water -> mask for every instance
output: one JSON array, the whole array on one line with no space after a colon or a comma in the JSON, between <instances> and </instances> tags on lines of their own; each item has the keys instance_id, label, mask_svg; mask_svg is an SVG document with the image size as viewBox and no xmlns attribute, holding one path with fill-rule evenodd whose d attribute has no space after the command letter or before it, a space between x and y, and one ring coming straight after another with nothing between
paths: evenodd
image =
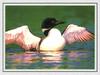
<instances>
[{"instance_id":1,"label":"water","mask_svg":"<svg viewBox=\"0 0 100 75\"><path fill-rule=\"evenodd\" d=\"M6 61L5 65L6 69L30 69L28 70L33 69L33 70L36 69L66 69L64 70L71 69L94 69L94 58L93 54L94 56L93 52L94 54L93 50L68 50L52 51L45 51L35 52L37 51L31 52L24 52L20 50L22 49L17 49L19 50L18 52L14 52L10 50L10 52L7 52L6 55Z\"/></svg>"}]
</instances>

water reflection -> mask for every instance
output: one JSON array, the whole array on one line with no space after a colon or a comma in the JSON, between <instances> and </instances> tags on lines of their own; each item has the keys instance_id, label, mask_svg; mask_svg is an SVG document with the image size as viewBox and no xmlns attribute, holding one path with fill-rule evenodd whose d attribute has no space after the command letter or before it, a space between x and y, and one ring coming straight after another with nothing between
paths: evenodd
<instances>
[{"instance_id":1,"label":"water reflection","mask_svg":"<svg viewBox=\"0 0 100 75\"><path fill-rule=\"evenodd\" d=\"M48 68L53 69L72 69L70 68L74 69L74 68L76 69L81 68L79 69L87 68L85 69L90 68L94 68L94 62L93 49L92 51L88 50L71 50L63 51L65 50L62 50L58 51L45 51L35 52L37 51L32 52L28 52L12 53L6 53L6 68L9 69L15 69L13 68L20 69L18 68L23 69L23 68L28 69L50 69Z\"/></svg>"},{"instance_id":2,"label":"water reflection","mask_svg":"<svg viewBox=\"0 0 100 75\"><path fill-rule=\"evenodd\" d=\"M62 57L63 51L40 51L40 52L43 56L42 57L43 63L60 63L62 61Z\"/></svg>"},{"instance_id":3,"label":"water reflection","mask_svg":"<svg viewBox=\"0 0 100 75\"><path fill-rule=\"evenodd\" d=\"M88 56L88 52L80 51L71 51L67 53L67 58L70 60L75 60L85 58L89 57Z\"/></svg>"},{"instance_id":4,"label":"water reflection","mask_svg":"<svg viewBox=\"0 0 100 75\"><path fill-rule=\"evenodd\" d=\"M19 53L17 54L13 53L15 54L10 54L8 57L9 60L10 58L12 62L17 64L20 63L30 63L28 64L33 63L37 61L39 57L37 56L37 52L26 52L24 53Z\"/></svg>"}]
</instances>

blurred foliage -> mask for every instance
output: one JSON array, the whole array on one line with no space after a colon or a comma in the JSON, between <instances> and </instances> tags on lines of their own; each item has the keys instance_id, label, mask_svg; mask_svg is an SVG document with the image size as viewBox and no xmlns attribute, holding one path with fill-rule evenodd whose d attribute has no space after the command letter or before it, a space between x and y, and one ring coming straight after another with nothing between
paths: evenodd
<instances>
[{"instance_id":1,"label":"blurred foliage","mask_svg":"<svg viewBox=\"0 0 100 75\"><path fill-rule=\"evenodd\" d=\"M92 28L94 25L94 6L6 6L6 14L5 12L6 16L6 30L12 29L23 25L28 25L31 31L32 32L36 35L40 36L40 35L44 33L41 33L41 23L45 18L50 17L54 17L58 19L58 20L62 20L66 21L66 24L60 25L56 27L62 31L62 29L63 31L65 27L69 24L74 23L72 24L77 24L82 26L86 26L87 25L91 22Z\"/></svg>"}]
</instances>

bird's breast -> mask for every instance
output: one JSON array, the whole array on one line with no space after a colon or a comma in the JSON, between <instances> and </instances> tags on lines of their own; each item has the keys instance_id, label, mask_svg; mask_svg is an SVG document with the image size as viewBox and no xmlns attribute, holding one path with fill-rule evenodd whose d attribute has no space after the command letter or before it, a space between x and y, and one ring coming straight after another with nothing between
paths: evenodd
<instances>
[{"instance_id":1,"label":"bird's breast","mask_svg":"<svg viewBox=\"0 0 100 75\"><path fill-rule=\"evenodd\" d=\"M63 49L64 45L65 45L65 41L63 37L61 36L57 36L59 37L47 37L42 41L40 46L40 50L59 50Z\"/></svg>"}]
</instances>

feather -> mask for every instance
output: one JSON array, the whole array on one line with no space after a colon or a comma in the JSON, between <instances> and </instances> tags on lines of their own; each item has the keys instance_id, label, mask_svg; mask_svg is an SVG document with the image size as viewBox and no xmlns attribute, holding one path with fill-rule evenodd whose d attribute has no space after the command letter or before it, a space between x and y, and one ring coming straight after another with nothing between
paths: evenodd
<instances>
[{"instance_id":1,"label":"feather","mask_svg":"<svg viewBox=\"0 0 100 75\"><path fill-rule=\"evenodd\" d=\"M28 26L23 26L19 27L15 29L10 30L5 33L5 40L6 44L16 44L20 46L26 50L29 50L33 48L37 48L41 38L38 37L32 34L29 30Z\"/></svg>"},{"instance_id":2,"label":"feather","mask_svg":"<svg viewBox=\"0 0 100 75\"><path fill-rule=\"evenodd\" d=\"M81 42L90 40L94 38L94 35L90 32L84 27L82 27L72 24L70 24L64 31L62 36L65 38L67 44L71 44L75 42L81 41Z\"/></svg>"}]
</instances>

